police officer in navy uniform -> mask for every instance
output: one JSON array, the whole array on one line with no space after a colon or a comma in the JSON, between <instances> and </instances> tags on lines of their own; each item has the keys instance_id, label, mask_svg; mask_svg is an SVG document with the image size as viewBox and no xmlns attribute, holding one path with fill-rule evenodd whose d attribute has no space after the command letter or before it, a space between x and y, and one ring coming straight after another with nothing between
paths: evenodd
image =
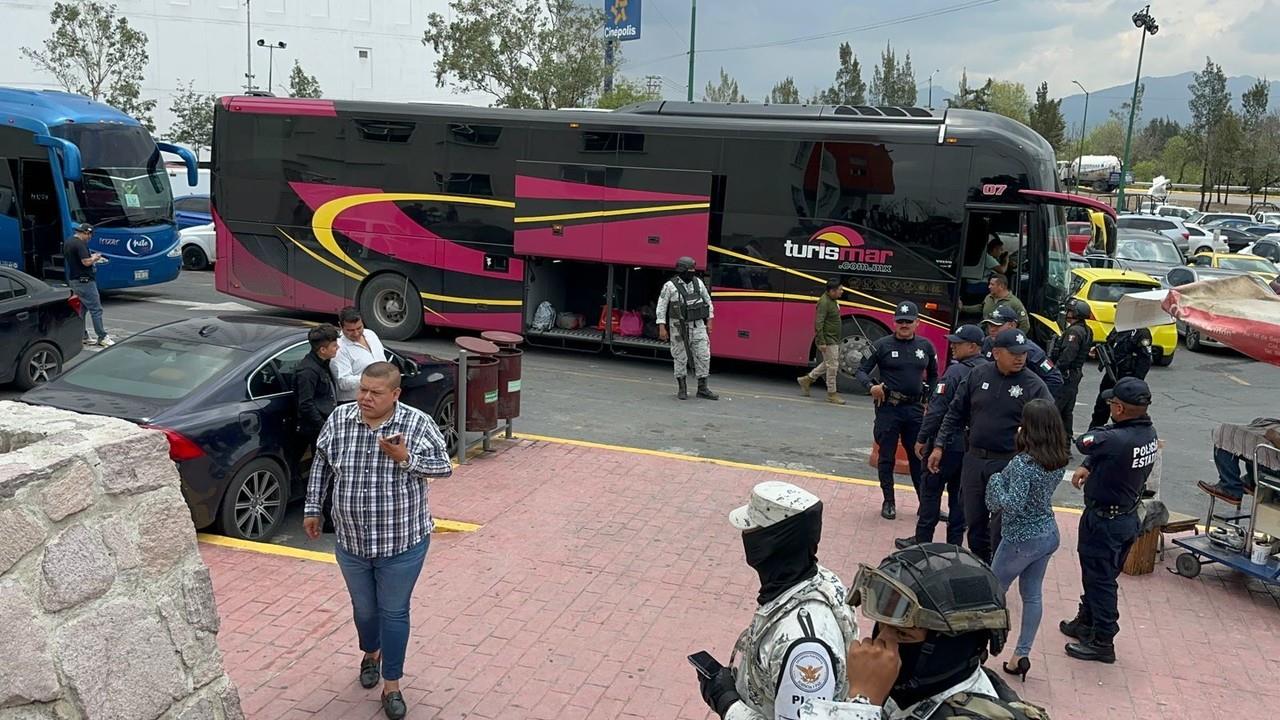
<instances>
[{"instance_id":1,"label":"police officer in navy uniform","mask_svg":"<svg viewBox=\"0 0 1280 720\"><path fill-rule=\"evenodd\" d=\"M939 473L926 472L921 482L919 515L914 536L895 539L896 546L900 549L919 543L932 543L936 526L941 519L941 499L944 488L948 495L948 505L946 543L960 545L964 541L965 525L960 484L961 470L964 458L965 438L958 432L944 449ZM951 363L939 380L929 401L914 450L917 457L925 458L934 446L934 440L943 418L961 383L973 368L989 362L979 351L985 335L977 325L961 325L954 333L945 336L950 344Z\"/></svg>"},{"instance_id":2,"label":"police officer in navy uniform","mask_svg":"<svg viewBox=\"0 0 1280 720\"><path fill-rule=\"evenodd\" d=\"M921 461L913 451L923 417L923 399L931 393L938 376L936 352L930 342L916 335L919 311L916 303L906 300L897 306L895 314L895 330L893 334L876 340L857 370L856 378L869 388L876 407L873 435L878 449L878 477L883 496L881 517L892 520L896 517L893 474L897 447L900 442L906 451L913 486L919 491L921 476ZM878 366L881 382L874 385L870 374Z\"/></svg>"},{"instance_id":3,"label":"police officer in navy uniform","mask_svg":"<svg viewBox=\"0 0 1280 720\"><path fill-rule=\"evenodd\" d=\"M962 381L941 423L928 462L929 472L940 472L944 451L968 430L968 440L961 470L961 495L970 551L989 564L1000 536L998 521L993 522L985 505L986 487L990 476L1003 469L1015 454L1015 436L1021 421L1023 405L1033 399L1053 400L1049 390L1039 376L1027 369L1030 346L1024 332L1016 329L1005 329L994 338L992 362L973 368Z\"/></svg>"},{"instance_id":4,"label":"police officer in navy uniform","mask_svg":"<svg viewBox=\"0 0 1280 720\"><path fill-rule=\"evenodd\" d=\"M1138 499L1157 457L1158 439L1147 409L1152 399L1149 387L1143 380L1133 377L1120 378L1114 388L1101 393L1113 421L1110 425L1089 430L1076 440L1076 446L1085 456L1082 466L1075 471L1071 483L1084 491L1085 507L1079 526L1078 553L1080 559L1083 593L1076 618L1060 623L1060 631L1078 641L1066 645L1066 653L1077 659L1112 663L1116 660L1113 640L1118 631L1117 579L1129 551L1139 533Z\"/></svg>"},{"instance_id":5,"label":"police officer in navy uniform","mask_svg":"<svg viewBox=\"0 0 1280 720\"><path fill-rule=\"evenodd\" d=\"M1067 325L1053 347L1051 359L1063 377L1063 386L1054 396L1068 436L1073 436L1073 415L1079 387L1083 374L1083 367L1087 361L1093 345L1093 334L1086 321L1091 317L1091 309L1087 302L1079 299L1069 299L1065 305L1065 317Z\"/></svg>"},{"instance_id":6,"label":"police officer in navy uniform","mask_svg":"<svg viewBox=\"0 0 1280 720\"><path fill-rule=\"evenodd\" d=\"M1039 376L1055 397L1063 386L1063 377L1054 363L1040 346L1027 335L1025 342L1027 346L1027 368ZM995 337L1001 332L1008 329L1019 329L1019 317L1016 310L1008 306L999 306L986 318L982 321L987 330L988 336L983 345L983 355L988 359L992 359L992 351Z\"/></svg>"},{"instance_id":7,"label":"police officer in navy uniform","mask_svg":"<svg viewBox=\"0 0 1280 720\"><path fill-rule=\"evenodd\" d=\"M1090 428L1104 426L1109 416L1108 401L1103 397L1121 378L1132 377L1145 380L1152 364L1152 336L1148 328L1125 331L1118 331L1113 328L1107 337L1103 346L1098 348L1098 357L1103 375L1090 423Z\"/></svg>"}]
</instances>

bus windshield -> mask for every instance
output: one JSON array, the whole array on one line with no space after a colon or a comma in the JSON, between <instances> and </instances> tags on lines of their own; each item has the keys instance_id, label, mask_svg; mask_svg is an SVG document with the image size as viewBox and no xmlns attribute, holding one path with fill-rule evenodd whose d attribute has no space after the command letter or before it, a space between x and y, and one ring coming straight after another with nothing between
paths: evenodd
<instances>
[{"instance_id":1,"label":"bus windshield","mask_svg":"<svg viewBox=\"0 0 1280 720\"><path fill-rule=\"evenodd\" d=\"M1056 306L1068 299L1071 274L1068 225L1064 208L1057 206L1044 205L1042 210L1046 213L1047 229L1047 266L1046 301L1052 306Z\"/></svg>"},{"instance_id":2,"label":"bus windshield","mask_svg":"<svg viewBox=\"0 0 1280 720\"><path fill-rule=\"evenodd\" d=\"M52 129L52 133L75 144L80 149L83 168L82 180L72 186L67 197L73 219L99 226L134 227L172 222L173 215L171 186L158 149L148 132L142 127L109 124L65 124Z\"/></svg>"}]
</instances>

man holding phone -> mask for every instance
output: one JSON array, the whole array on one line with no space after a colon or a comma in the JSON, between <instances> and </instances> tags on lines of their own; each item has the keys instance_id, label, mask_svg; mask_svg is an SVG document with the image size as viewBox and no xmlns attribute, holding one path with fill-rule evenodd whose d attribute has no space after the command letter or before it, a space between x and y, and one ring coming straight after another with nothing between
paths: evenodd
<instances>
[{"instance_id":1,"label":"man holding phone","mask_svg":"<svg viewBox=\"0 0 1280 720\"><path fill-rule=\"evenodd\" d=\"M350 594L360 648L364 652L359 675L362 687L373 688L383 678L382 704L385 715L392 720L403 718L407 710L400 688L409 630L410 597L426 557L433 525L427 501L427 479L450 476L452 467L443 436L429 415L400 402L400 371L388 362L374 362L362 372L356 403L339 406L329 417L319 435L306 494L304 528L309 538L318 539L322 526L322 500L326 485L332 483L333 500L332 515L337 535L336 558Z\"/></svg>"}]
</instances>

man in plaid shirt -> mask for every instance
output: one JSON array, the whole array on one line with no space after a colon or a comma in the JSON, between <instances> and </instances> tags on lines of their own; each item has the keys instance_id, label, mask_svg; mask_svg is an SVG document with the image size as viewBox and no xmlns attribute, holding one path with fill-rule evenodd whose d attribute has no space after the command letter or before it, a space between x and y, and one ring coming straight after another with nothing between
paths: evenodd
<instances>
[{"instance_id":1,"label":"man in plaid shirt","mask_svg":"<svg viewBox=\"0 0 1280 720\"><path fill-rule=\"evenodd\" d=\"M384 682L382 701L385 714L392 720L403 718L407 710L399 688L409 632L410 597L426 557L433 525L427 502L427 478L450 476L452 468L444 438L429 415L399 402L401 374L390 362L374 362L363 370L356 403L341 405L329 416L318 438L306 494L304 528L310 538L320 537L324 489L330 482L334 492L332 514L337 535L336 558L351 597L360 648L365 654L360 667L360 682L364 688L376 687L380 674Z\"/></svg>"}]
</instances>

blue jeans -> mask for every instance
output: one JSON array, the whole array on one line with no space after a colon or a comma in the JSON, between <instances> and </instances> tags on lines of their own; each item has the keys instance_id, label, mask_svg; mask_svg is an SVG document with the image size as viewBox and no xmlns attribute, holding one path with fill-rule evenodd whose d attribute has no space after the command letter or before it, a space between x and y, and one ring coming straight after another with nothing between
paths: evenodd
<instances>
[{"instance_id":1,"label":"blue jeans","mask_svg":"<svg viewBox=\"0 0 1280 720\"><path fill-rule=\"evenodd\" d=\"M1042 618L1043 611L1042 590L1043 581L1051 555L1058 549L1061 540L1056 525L1051 532L1022 542L1014 542L1004 539L997 548L991 565L992 570L1007 593L1014 580L1018 578L1019 590L1022 601L1021 624L1015 654L1020 657L1028 657Z\"/></svg>"},{"instance_id":2,"label":"blue jeans","mask_svg":"<svg viewBox=\"0 0 1280 720\"><path fill-rule=\"evenodd\" d=\"M1224 491L1237 498L1241 497L1246 485L1253 487L1254 483L1252 475L1252 461L1235 455L1221 448L1214 448L1214 462L1218 473L1221 486ZM1243 474L1241 468L1242 463L1244 467Z\"/></svg>"},{"instance_id":3,"label":"blue jeans","mask_svg":"<svg viewBox=\"0 0 1280 720\"><path fill-rule=\"evenodd\" d=\"M430 541L429 536L418 544L393 557L365 558L349 554L338 543L335 553L352 601L353 613L360 649L368 654L382 650L381 670L384 680L398 681L402 676L410 625L410 598L426 557Z\"/></svg>"},{"instance_id":4,"label":"blue jeans","mask_svg":"<svg viewBox=\"0 0 1280 720\"><path fill-rule=\"evenodd\" d=\"M103 322L103 311L98 288L95 281L83 282L73 278L69 282L71 290L80 300L91 319L98 340L104 339L108 335ZM86 328L83 338L90 339Z\"/></svg>"}]
</instances>

